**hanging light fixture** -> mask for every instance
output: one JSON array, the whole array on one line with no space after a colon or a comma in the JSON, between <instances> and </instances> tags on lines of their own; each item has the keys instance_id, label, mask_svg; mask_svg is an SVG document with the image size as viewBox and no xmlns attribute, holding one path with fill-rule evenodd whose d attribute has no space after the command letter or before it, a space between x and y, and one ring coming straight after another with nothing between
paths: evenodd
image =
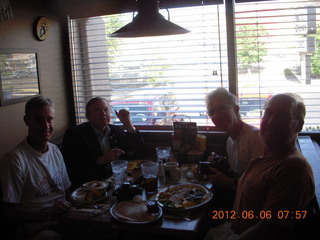
<instances>
[{"instance_id":1,"label":"hanging light fixture","mask_svg":"<svg viewBox=\"0 0 320 240\"><path fill-rule=\"evenodd\" d=\"M159 2L156 0L137 0L137 9L138 13L129 24L126 25L113 33L108 37L119 37L128 38L137 37L158 36L165 35L182 34L190 32L190 31L175 24L170 22L169 11L168 12L168 21L159 13Z\"/></svg>"}]
</instances>

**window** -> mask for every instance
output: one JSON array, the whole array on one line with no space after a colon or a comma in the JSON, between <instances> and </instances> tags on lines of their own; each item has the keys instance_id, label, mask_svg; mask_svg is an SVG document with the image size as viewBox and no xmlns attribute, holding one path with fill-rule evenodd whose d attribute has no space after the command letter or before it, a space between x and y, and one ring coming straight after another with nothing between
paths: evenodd
<instances>
[{"instance_id":1,"label":"window","mask_svg":"<svg viewBox=\"0 0 320 240\"><path fill-rule=\"evenodd\" d=\"M261 114L265 102L272 94L291 91L298 93L303 97L307 106L305 130L316 130L320 127L319 119L320 113L319 98L320 70L317 63L320 49L316 44L318 34L316 30L320 5L317 1L266 1L242 3L235 3L236 52L238 69L230 69L228 62L227 44L231 44L226 35L226 16L230 15L223 4L169 9L171 21L192 31L188 34L156 37L118 39L107 37L111 33L132 20L132 13L73 19L69 21L73 74L73 83L77 124L86 121L84 112L86 102L94 96L103 96L110 102L114 110L125 108L130 110L133 123L148 128L160 128L160 126L171 126L174 119L197 122L198 126L209 127L214 125L207 116L204 98L207 93L220 86L228 88L231 81L237 81L242 118L247 122L259 126ZM238 79L229 79L228 72L237 72ZM116 125L120 121L113 115L113 121ZM160 12L166 17L167 12Z\"/></svg>"},{"instance_id":2,"label":"window","mask_svg":"<svg viewBox=\"0 0 320 240\"><path fill-rule=\"evenodd\" d=\"M272 94L287 92L294 92L299 94L303 98L306 105L307 111L304 127L305 130L319 130L320 124L320 67L320 1L300 0L291 1L285 0L283 1L264 1L253 3L241 3L235 5L235 14L238 70L238 79L239 95L242 113L241 114L246 121L253 122L261 116L264 103Z\"/></svg>"},{"instance_id":3,"label":"window","mask_svg":"<svg viewBox=\"0 0 320 240\"><path fill-rule=\"evenodd\" d=\"M200 125L206 125L208 122L204 100L205 95L214 88L221 86L228 86L226 47L225 16L223 5L209 5L211 6L190 7L170 9L170 17L171 21L190 30L190 34L155 37L117 39L106 36L132 20L132 13L71 20L70 24L73 55L74 91L76 98L78 123L85 121L84 108L85 103L93 96L102 96L109 100L115 111L124 106L131 111L132 122L136 125L171 125L175 119L185 119L195 121ZM113 116L114 123L120 122ZM160 11L164 17L168 13Z\"/></svg>"},{"instance_id":4,"label":"window","mask_svg":"<svg viewBox=\"0 0 320 240\"><path fill-rule=\"evenodd\" d=\"M26 101L40 93L38 74L38 58L37 51L33 49L0 49L0 105L6 105Z\"/></svg>"}]
</instances>

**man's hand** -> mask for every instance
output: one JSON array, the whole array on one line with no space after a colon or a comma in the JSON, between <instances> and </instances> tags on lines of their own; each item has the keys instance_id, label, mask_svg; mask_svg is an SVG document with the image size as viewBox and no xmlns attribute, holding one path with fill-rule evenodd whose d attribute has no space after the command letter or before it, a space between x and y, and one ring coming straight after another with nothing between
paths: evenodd
<instances>
[{"instance_id":1,"label":"man's hand","mask_svg":"<svg viewBox=\"0 0 320 240\"><path fill-rule=\"evenodd\" d=\"M125 151L124 151L120 149L112 149L105 154L97 159L97 163L98 165L105 164L114 160L118 160L120 155L125 154Z\"/></svg>"},{"instance_id":2,"label":"man's hand","mask_svg":"<svg viewBox=\"0 0 320 240\"><path fill-rule=\"evenodd\" d=\"M71 203L67 201L56 201L53 206L53 211L55 214L59 214L64 213L70 210L72 207Z\"/></svg>"},{"instance_id":3,"label":"man's hand","mask_svg":"<svg viewBox=\"0 0 320 240\"><path fill-rule=\"evenodd\" d=\"M215 168L210 167L210 171L213 173L209 175L207 175L209 179L209 180L214 186L226 188L232 188L233 186L233 179L228 177L223 173Z\"/></svg>"},{"instance_id":4,"label":"man's hand","mask_svg":"<svg viewBox=\"0 0 320 240\"><path fill-rule=\"evenodd\" d=\"M117 160L118 160L120 155L125 154L125 151L124 151L120 149L112 149L107 153L106 154L110 161Z\"/></svg>"},{"instance_id":5,"label":"man's hand","mask_svg":"<svg viewBox=\"0 0 320 240\"><path fill-rule=\"evenodd\" d=\"M123 109L122 108L119 112L115 110L115 113L116 115L119 119L124 125L131 125L130 114L131 113L127 110Z\"/></svg>"},{"instance_id":6,"label":"man's hand","mask_svg":"<svg viewBox=\"0 0 320 240\"><path fill-rule=\"evenodd\" d=\"M118 112L115 110L115 113L116 115L123 124L124 130L125 128L128 132L132 133L135 133L136 131L136 130L132 124L130 118L130 112L128 110L122 109Z\"/></svg>"},{"instance_id":7,"label":"man's hand","mask_svg":"<svg viewBox=\"0 0 320 240\"><path fill-rule=\"evenodd\" d=\"M214 156L217 155L215 152L211 152L211 153L207 160L209 162L213 162L214 160Z\"/></svg>"}]
</instances>

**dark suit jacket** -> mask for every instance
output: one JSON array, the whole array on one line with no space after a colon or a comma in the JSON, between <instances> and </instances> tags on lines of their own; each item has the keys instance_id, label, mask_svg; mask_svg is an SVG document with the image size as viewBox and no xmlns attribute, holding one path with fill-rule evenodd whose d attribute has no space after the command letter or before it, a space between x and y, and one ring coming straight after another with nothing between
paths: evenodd
<instances>
[{"instance_id":1,"label":"dark suit jacket","mask_svg":"<svg viewBox=\"0 0 320 240\"><path fill-rule=\"evenodd\" d=\"M85 182L93 180L103 180L111 176L112 173L110 164L102 165L96 165L97 158L101 157L103 154L96 136L92 128L88 122L86 122L74 127L69 128L65 133L62 146L62 152L70 179L72 183L71 189L75 189ZM109 140L111 149L116 148L124 150L127 154L120 156L120 159L129 160L144 156L143 155L143 139L139 132L132 134L125 132L122 127L110 124L108 125L110 128Z\"/></svg>"}]
</instances>

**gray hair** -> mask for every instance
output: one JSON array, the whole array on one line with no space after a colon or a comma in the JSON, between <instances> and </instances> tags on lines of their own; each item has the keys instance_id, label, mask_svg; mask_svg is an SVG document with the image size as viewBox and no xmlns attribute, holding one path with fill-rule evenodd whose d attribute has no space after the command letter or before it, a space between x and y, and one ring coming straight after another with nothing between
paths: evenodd
<instances>
[{"instance_id":1,"label":"gray hair","mask_svg":"<svg viewBox=\"0 0 320 240\"><path fill-rule=\"evenodd\" d=\"M295 93L289 93L287 94L291 96L295 99L294 106L296 116L300 121L304 121L304 120L306 113L306 107L304 103L303 98L299 95Z\"/></svg>"},{"instance_id":2,"label":"gray hair","mask_svg":"<svg viewBox=\"0 0 320 240\"><path fill-rule=\"evenodd\" d=\"M207 94L205 100L206 100L206 104L207 110L209 110L210 104L212 100L216 97L221 97L227 100L229 105L234 106L239 106L239 102L237 97L233 94L231 93L227 90L224 88L220 87L215 90Z\"/></svg>"},{"instance_id":3,"label":"gray hair","mask_svg":"<svg viewBox=\"0 0 320 240\"><path fill-rule=\"evenodd\" d=\"M293 113L298 120L302 122L303 122L306 114L306 107L304 103L303 98L299 95L295 93L280 93L282 94L277 94L271 97L284 97L288 98L291 102L293 107Z\"/></svg>"},{"instance_id":4,"label":"gray hair","mask_svg":"<svg viewBox=\"0 0 320 240\"><path fill-rule=\"evenodd\" d=\"M49 106L54 107L52 100L49 98L48 98L41 96L36 96L27 101L27 102L25 106L25 115L28 116L33 109L48 105Z\"/></svg>"},{"instance_id":5,"label":"gray hair","mask_svg":"<svg viewBox=\"0 0 320 240\"><path fill-rule=\"evenodd\" d=\"M98 101L105 101L108 105L110 108L110 104L109 103L105 98L101 97L95 97L91 99L87 102L85 109L86 111L86 113L88 113L89 107L93 104Z\"/></svg>"}]
</instances>

